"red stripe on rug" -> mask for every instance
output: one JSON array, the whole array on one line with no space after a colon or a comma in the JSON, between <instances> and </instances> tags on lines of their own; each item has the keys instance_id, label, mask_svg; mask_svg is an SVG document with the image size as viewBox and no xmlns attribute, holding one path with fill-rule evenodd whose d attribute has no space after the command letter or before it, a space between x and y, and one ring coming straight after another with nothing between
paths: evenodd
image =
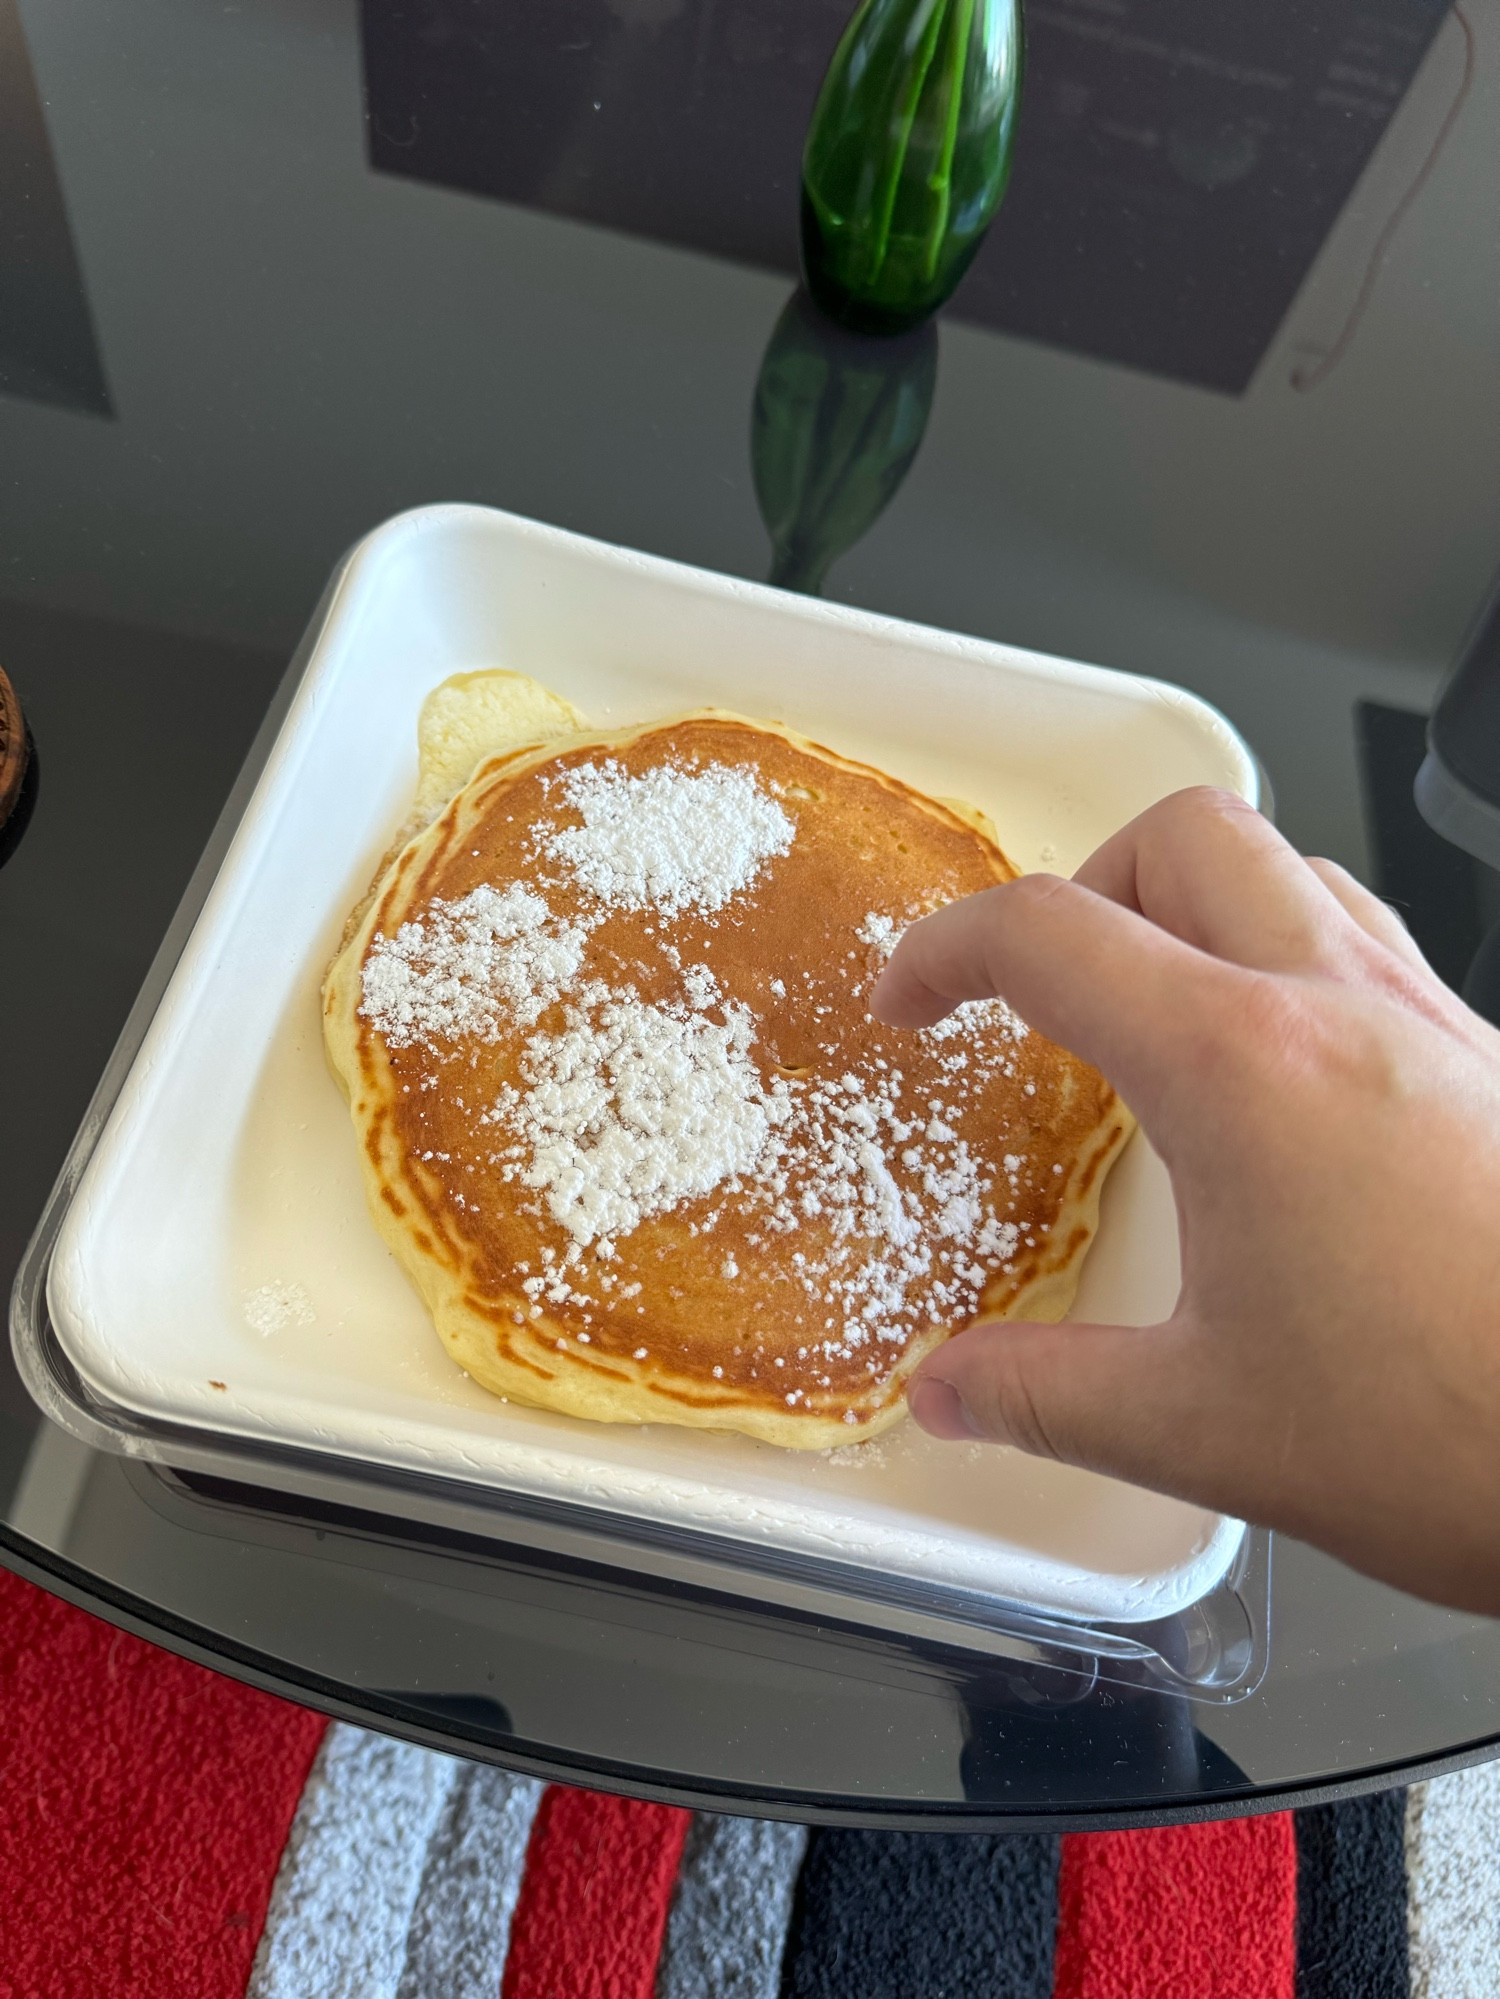
<instances>
[{"instance_id":1,"label":"red stripe on rug","mask_svg":"<svg viewBox=\"0 0 1500 1999\"><path fill-rule=\"evenodd\" d=\"M323 1718L228 1680L124 1633L0 1570L0 1999L242 1999L287 1832L325 1724Z\"/></svg>"},{"instance_id":2,"label":"red stripe on rug","mask_svg":"<svg viewBox=\"0 0 1500 1999\"><path fill-rule=\"evenodd\" d=\"M502 1982L502 1999L651 1999L675 1881L691 1814L683 1809L637 1802L588 1791L554 1786L544 1792L534 1824Z\"/></svg>"},{"instance_id":3,"label":"red stripe on rug","mask_svg":"<svg viewBox=\"0 0 1500 1999\"><path fill-rule=\"evenodd\" d=\"M1296 1851L1291 1814L1279 1814L1177 1827L1071 1836L1063 1839L1053 1999L1295 1999Z\"/></svg>"}]
</instances>

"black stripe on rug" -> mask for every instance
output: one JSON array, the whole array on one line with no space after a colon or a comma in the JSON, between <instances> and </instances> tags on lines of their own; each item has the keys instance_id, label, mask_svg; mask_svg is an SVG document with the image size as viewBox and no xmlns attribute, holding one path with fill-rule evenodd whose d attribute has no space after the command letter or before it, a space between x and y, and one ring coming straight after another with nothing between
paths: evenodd
<instances>
[{"instance_id":1,"label":"black stripe on rug","mask_svg":"<svg viewBox=\"0 0 1500 1999\"><path fill-rule=\"evenodd\" d=\"M1047 1835L955 1835L819 1829L812 1832L796 1893L783 1968L782 1999L1051 1999L1060 1841Z\"/></svg>"},{"instance_id":2,"label":"black stripe on rug","mask_svg":"<svg viewBox=\"0 0 1500 1999\"><path fill-rule=\"evenodd\" d=\"M1406 1795L1401 1789L1304 1810L1294 1813L1298 1864L1298 1932L1297 1999L1409 1999L1407 1892L1404 1839Z\"/></svg>"}]
</instances>

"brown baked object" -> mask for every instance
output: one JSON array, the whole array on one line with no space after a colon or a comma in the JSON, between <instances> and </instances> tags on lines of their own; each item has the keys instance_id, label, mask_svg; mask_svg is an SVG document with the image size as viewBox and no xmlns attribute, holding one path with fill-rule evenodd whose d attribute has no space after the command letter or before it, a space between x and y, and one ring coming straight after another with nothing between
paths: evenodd
<instances>
[{"instance_id":1,"label":"brown baked object","mask_svg":"<svg viewBox=\"0 0 1500 1999\"><path fill-rule=\"evenodd\" d=\"M6 674L0 668L0 827L4 824L18 804L29 758L29 745L19 701Z\"/></svg>"},{"instance_id":2,"label":"brown baked object","mask_svg":"<svg viewBox=\"0 0 1500 1999\"><path fill-rule=\"evenodd\" d=\"M1096 1224L1100 1187L1132 1120L1098 1072L1021 1025L998 1001L968 1007L923 1034L879 1027L865 1011L870 986L901 927L927 910L1016 874L980 818L770 724L712 711L609 735L578 735L491 758L392 866L329 973L324 995L326 1048L353 1111L373 1217L426 1300L452 1358L493 1392L596 1420L661 1421L742 1432L783 1445L822 1447L871 1435L901 1417L905 1380L924 1353L977 1316L1062 1317Z\"/></svg>"}]
</instances>

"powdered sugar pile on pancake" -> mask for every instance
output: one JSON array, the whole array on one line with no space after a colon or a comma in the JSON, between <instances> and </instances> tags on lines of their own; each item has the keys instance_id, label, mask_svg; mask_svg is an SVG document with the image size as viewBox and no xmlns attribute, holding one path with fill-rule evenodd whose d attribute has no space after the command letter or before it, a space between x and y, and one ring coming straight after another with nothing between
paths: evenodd
<instances>
[{"instance_id":1,"label":"powdered sugar pile on pancake","mask_svg":"<svg viewBox=\"0 0 1500 1999\"><path fill-rule=\"evenodd\" d=\"M576 881L611 906L637 910L650 907L669 917L689 908L712 913L751 884L767 859L788 852L794 835L793 822L747 771L714 765L693 772L665 765L633 776L611 761L575 767L559 783L565 799L581 815L581 823L544 836L541 851L567 865Z\"/></svg>"},{"instance_id":2,"label":"powdered sugar pile on pancake","mask_svg":"<svg viewBox=\"0 0 1500 1999\"><path fill-rule=\"evenodd\" d=\"M483 884L461 899L431 901L424 919L405 922L391 939L377 933L363 971L361 1013L373 1023L391 1047L470 1037L493 1042L505 1013L528 1026L574 981L582 961L586 926L555 920L544 898L519 883L502 892Z\"/></svg>"}]
</instances>

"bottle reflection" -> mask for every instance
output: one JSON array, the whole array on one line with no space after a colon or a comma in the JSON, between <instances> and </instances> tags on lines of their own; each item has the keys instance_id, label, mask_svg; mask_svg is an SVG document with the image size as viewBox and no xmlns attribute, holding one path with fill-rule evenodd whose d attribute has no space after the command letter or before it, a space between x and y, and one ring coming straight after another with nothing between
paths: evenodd
<instances>
[{"instance_id":1,"label":"bottle reflection","mask_svg":"<svg viewBox=\"0 0 1500 1999\"><path fill-rule=\"evenodd\" d=\"M921 446L937 376L938 335L931 321L908 335L882 338L851 333L827 321L800 288L782 311L762 360L752 411L751 455L757 499L774 551L768 581L780 587L817 595L833 562L866 534L894 497Z\"/></svg>"}]
</instances>

